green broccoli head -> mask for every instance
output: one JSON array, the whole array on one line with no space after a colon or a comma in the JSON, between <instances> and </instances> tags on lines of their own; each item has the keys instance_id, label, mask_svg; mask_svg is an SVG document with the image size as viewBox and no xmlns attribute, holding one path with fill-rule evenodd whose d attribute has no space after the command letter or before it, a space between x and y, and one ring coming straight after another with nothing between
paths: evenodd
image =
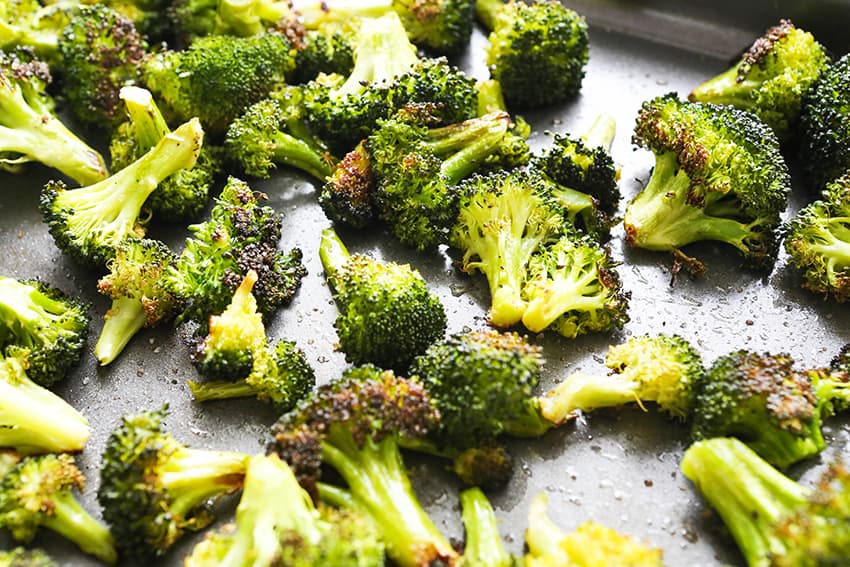
<instances>
[{"instance_id":1,"label":"green broccoli head","mask_svg":"<svg viewBox=\"0 0 850 567\"><path fill-rule=\"evenodd\" d=\"M179 442L163 429L163 421L167 416L167 406L158 411L148 411L124 417L120 426L110 434L102 457L101 480L97 497L102 507L104 519L110 526L122 556L142 560L162 555L188 531L198 531L211 523L214 517L206 506L207 501L241 488L249 456L237 453L191 449Z\"/></svg>"},{"instance_id":2,"label":"green broccoli head","mask_svg":"<svg viewBox=\"0 0 850 567\"><path fill-rule=\"evenodd\" d=\"M88 304L68 296L50 285L36 281L19 281L12 278L0 276L0 347L6 355L19 355L26 361L28 377L39 384L48 388L63 378L68 370L80 360L88 331L89 321Z\"/></svg>"},{"instance_id":3,"label":"green broccoli head","mask_svg":"<svg viewBox=\"0 0 850 567\"><path fill-rule=\"evenodd\" d=\"M0 527L7 529L15 540L27 543L32 540L38 530L42 526L58 533L71 540L85 552L93 555L105 563L112 565L118 560L113 538L108 529L93 518L84 510L73 494L73 490L83 490L85 477L76 466L73 457L67 454L41 456L25 458L3 476L0 486Z\"/></svg>"},{"instance_id":4,"label":"green broccoli head","mask_svg":"<svg viewBox=\"0 0 850 567\"><path fill-rule=\"evenodd\" d=\"M785 468L800 460L817 454L825 448L815 389L808 373L794 369L792 359L787 355L760 354L742 350L718 358L708 370L694 402L691 435L696 440L728 435L740 438L768 461L780 468Z\"/></svg>"},{"instance_id":5,"label":"green broccoli head","mask_svg":"<svg viewBox=\"0 0 850 567\"><path fill-rule=\"evenodd\" d=\"M748 265L758 268L771 268L775 259L779 242L776 230L780 222L780 213L785 209L790 188L789 175L775 135L765 124L748 112L714 104L682 102L672 93L644 103L638 117L634 138L635 143L654 152L656 164L648 184L627 206L624 220L627 244L641 248L670 251L697 241L714 240L730 244L740 251Z\"/></svg>"},{"instance_id":6,"label":"green broccoli head","mask_svg":"<svg viewBox=\"0 0 850 567\"><path fill-rule=\"evenodd\" d=\"M371 156L363 140L336 165L331 175L322 188L319 195L319 203L327 217L334 222L356 228L364 228L371 225L375 220L376 215L375 206L373 201L377 183L372 165Z\"/></svg>"},{"instance_id":7,"label":"green broccoli head","mask_svg":"<svg viewBox=\"0 0 850 567\"><path fill-rule=\"evenodd\" d=\"M829 58L824 47L816 41L812 34L798 28L789 20L783 19L755 41L739 61L731 68L696 87L688 96L691 101L727 104L754 113L775 131L780 140L786 141L796 134L800 114L809 90L829 64Z\"/></svg>"},{"instance_id":8,"label":"green broccoli head","mask_svg":"<svg viewBox=\"0 0 850 567\"><path fill-rule=\"evenodd\" d=\"M0 48L7 50L23 46L32 48L38 57L56 64L60 58L57 46L61 33L79 7L77 2L62 2L44 5L37 0L6 0L0 7Z\"/></svg>"},{"instance_id":9,"label":"green broccoli head","mask_svg":"<svg viewBox=\"0 0 850 567\"><path fill-rule=\"evenodd\" d=\"M58 565L47 553L40 549L28 549L21 547L17 547L10 550L6 550L0 551L0 566L5 567L58 567Z\"/></svg>"},{"instance_id":10,"label":"green broccoli head","mask_svg":"<svg viewBox=\"0 0 850 567\"><path fill-rule=\"evenodd\" d=\"M405 370L414 357L423 352L432 343L444 336L447 321L445 311L439 298L429 290L420 273L406 264L384 263L362 255L351 256L333 229L326 229L322 234L320 256L339 307L340 313L334 324L339 337L339 349L344 352L348 361L356 364L373 363L385 368Z\"/></svg>"},{"instance_id":11,"label":"green broccoli head","mask_svg":"<svg viewBox=\"0 0 850 567\"><path fill-rule=\"evenodd\" d=\"M296 35L297 39L294 43L297 50L295 58L295 69L288 77L289 83L298 84L306 83L317 78L321 74L334 74L346 76L351 72L354 65L354 43L356 35L356 23L348 22L331 23L319 26L316 30L308 30L301 34Z\"/></svg>"}]
</instances>

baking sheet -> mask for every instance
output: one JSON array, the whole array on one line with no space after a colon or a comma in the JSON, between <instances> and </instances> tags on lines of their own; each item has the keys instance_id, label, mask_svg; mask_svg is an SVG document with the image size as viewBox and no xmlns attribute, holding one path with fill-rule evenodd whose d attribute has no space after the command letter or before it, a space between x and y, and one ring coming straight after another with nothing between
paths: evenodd
<instances>
[{"instance_id":1,"label":"baking sheet","mask_svg":"<svg viewBox=\"0 0 850 567\"><path fill-rule=\"evenodd\" d=\"M509 487L491 496L509 550L520 553L529 500L541 490L549 493L551 517L567 531L590 519L648 540L663 549L667 566L741 565L741 557L678 470L678 461L689 440L685 429L653 412L627 409L596 412L538 440L510 441L518 466ZM185 329L142 331L113 365L99 369L91 352L109 302L94 291L97 275L77 266L58 252L37 211L39 187L54 174L44 168L32 167L20 176L0 174L0 274L22 278L38 277L91 301L93 321L85 359L57 390L91 420L93 438L77 460L90 482L81 500L90 511L100 513L95 498L100 457L107 436L125 413L158 407L167 402L172 410L166 426L178 439L194 447L260 452L268 440L267 429L277 416L270 407L250 400L193 404L185 381L196 377L183 342ZM616 228L611 245L626 289L632 292L630 321L621 332L569 340L545 334L532 338L543 345L547 363L543 387L577 370L603 371L600 362L609 343L617 343L636 333L679 333L699 347L707 362L736 348L788 352L805 366L824 365L850 337L848 309L799 290L799 276L786 265L784 253L772 275L760 276L741 270L736 255L724 246L700 245L689 249L708 264L707 276L695 281L683 276L671 287L668 255L624 249L622 229ZM526 116L535 127L531 142L536 149L548 143L543 131L582 131L601 112L611 113L619 124L612 155L622 166L621 190L626 198L633 196L647 179L653 160L648 151L634 150L630 143L632 125L641 101L673 90L684 94L703 79L726 68L727 58L747 45L725 45L726 56L719 57L657 43L595 25L591 29L591 58L580 97L562 107ZM266 323L269 337L295 339L307 353L321 383L333 378L346 366L342 355L334 351L336 311L317 256L319 232L329 224L315 202L315 189L307 178L283 169L271 180L251 184L269 195L269 204L285 215L281 248L301 247L309 273L293 303ZM451 254L420 255L397 244L386 233L341 233L351 250L415 265L444 300L449 317L449 332L484 328L489 296L484 278L471 278L457 271ZM448 537L462 539L456 481L435 461L415 457L408 460L421 499ZM824 455L790 471L810 483L830 456L850 451L850 419L831 419L823 427L829 448ZM62 564L81 567L97 564L62 539L41 535L32 543L46 547ZM481 60L486 39L479 32L460 63L478 77L487 75ZM178 566L202 534L183 539L158 565ZM179 250L186 234L183 230L152 225L148 236L162 238ZM757 28L764 28L777 21L772 7ZM791 211L798 208L806 191L798 185ZM235 499L222 506L221 520L228 521ZM635 15L646 6L634 3Z\"/></svg>"}]
</instances>

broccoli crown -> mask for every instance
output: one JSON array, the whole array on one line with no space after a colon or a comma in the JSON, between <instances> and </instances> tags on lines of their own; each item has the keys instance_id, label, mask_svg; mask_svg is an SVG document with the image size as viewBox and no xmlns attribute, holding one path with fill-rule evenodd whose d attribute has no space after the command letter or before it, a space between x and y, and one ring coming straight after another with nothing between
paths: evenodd
<instances>
[{"instance_id":1,"label":"broccoli crown","mask_svg":"<svg viewBox=\"0 0 850 567\"><path fill-rule=\"evenodd\" d=\"M21 355L26 361L28 375L33 381L48 388L64 377L68 370L80 360L89 326L88 304L64 294L59 290L39 281L20 281L0 275L0 347L5 355Z\"/></svg>"},{"instance_id":2,"label":"broccoli crown","mask_svg":"<svg viewBox=\"0 0 850 567\"><path fill-rule=\"evenodd\" d=\"M842 303L850 299L850 232L850 175L846 174L828 184L822 199L811 203L802 209L788 224L784 244L793 263L803 274L803 287L826 297L831 297L836 301Z\"/></svg>"},{"instance_id":3,"label":"broccoli crown","mask_svg":"<svg viewBox=\"0 0 850 567\"><path fill-rule=\"evenodd\" d=\"M22 547L17 547L10 550L4 550L0 551L0 566L5 567L59 567L48 554L40 549L26 549Z\"/></svg>"},{"instance_id":4,"label":"broccoli crown","mask_svg":"<svg viewBox=\"0 0 850 567\"><path fill-rule=\"evenodd\" d=\"M525 558L525 565L532 567L542 567L558 565L571 566L618 565L634 567L662 567L662 551L638 540L631 536L623 534L592 521L586 522L570 533L565 534L551 520L547 514L547 498L545 493L540 493L531 502L525 536L526 544L528 549Z\"/></svg>"},{"instance_id":5,"label":"broccoli crown","mask_svg":"<svg viewBox=\"0 0 850 567\"><path fill-rule=\"evenodd\" d=\"M451 471L467 486L476 486L486 490L505 488L513 475L514 463L512 456L505 447L497 442L491 442L475 447L471 447L458 452L448 451L452 459Z\"/></svg>"},{"instance_id":6,"label":"broccoli crown","mask_svg":"<svg viewBox=\"0 0 850 567\"><path fill-rule=\"evenodd\" d=\"M139 560L164 554L186 531L197 531L209 525L214 519L205 502L241 487L248 456L235 453L189 449L164 430L162 422L167 417L167 406L157 411L148 411L124 417L120 426L111 433L102 456L101 481L97 496L102 507L104 520L109 524L122 554Z\"/></svg>"},{"instance_id":7,"label":"broccoli crown","mask_svg":"<svg viewBox=\"0 0 850 567\"><path fill-rule=\"evenodd\" d=\"M20 46L31 47L39 57L54 62L59 59L57 44L61 32L79 6L76 2L43 5L37 0L5 0L0 7L0 19L3 23L0 35L0 48L7 49Z\"/></svg>"},{"instance_id":8,"label":"broccoli crown","mask_svg":"<svg viewBox=\"0 0 850 567\"><path fill-rule=\"evenodd\" d=\"M804 487L779 472L749 447L734 438L715 438L694 443L685 453L681 462L681 469L725 522L748 564L752 566L769 565L779 567L811 567L843 564L850 552L850 474L841 462L831 463L813 490Z\"/></svg>"},{"instance_id":9,"label":"broccoli crown","mask_svg":"<svg viewBox=\"0 0 850 567\"><path fill-rule=\"evenodd\" d=\"M221 313L229 303L236 289L250 270L254 269L259 277L252 291L261 313L268 315L292 299L306 271L301 262L301 251L296 248L288 252L277 251L276 247L281 235L281 218L272 208L259 205L264 195L253 192L245 182L231 177L218 198L208 221L189 227L194 236L189 239L175 266L169 270L168 278L176 293L187 300L187 305L180 318L195 320L205 326L210 315Z\"/></svg>"},{"instance_id":10,"label":"broccoli crown","mask_svg":"<svg viewBox=\"0 0 850 567\"><path fill-rule=\"evenodd\" d=\"M184 51L164 51L146 61L142 70L142 82L157 95L167 119L177 121L198 117L211 136L216 137L224 134L227 128L248 106L265 98L285 81L285 76L294 66L294 55L290 42L282 35L273 32L245 38L217 35L200 38Z\"/></svg>"},{"instance_id":11,"label":"broccoli crown","mask_svg":"<svg viewBox=\"0 0 850 567\"><path fill-rule=\"evenodd\" d=\"M629 245L655 250L672 250L696 241L713 240L729 243L741 251L748 263L756 267L771 267L779 245L775 230L780 222L780 213L785 209L790 188L788 172L775 135L765 124L751 114L731 107L711 104L682 102L671 93L644 103L638 117L633 142L656 153L656 165L648 184L628 205L624 221Z\"/></svg>"},{"instance_id":12,"label":"broccoli crown","mask_svg":"<svg viewBox=\"0 0 850 567\"><path fill-rule=\"evenodd\" d=\"M522 290L528 279L528 261L533 253L546 244L557 241L563 233L571 228L566 212L552 194L551 185L535 172L503 171L470 177L459 185L459 214L449 236L449 243L463 252L463 271L470 273L481 271L487 278L491 294L491 306L488 314L490 323L499 327L508 327L520 322L527 305L522 296Z\"/></svg>"},{"instance_id":13,"label":"broccoli crown","mask_svg":"<svg viewBox=\"0 0 850 567\"><path fill-rule=\"evenodd\" d=\"M373 169L370 155L362 141L336 165L330 177L321 189L318 200L327 217L334 222L357 228L365 228L373 223L376 215L373 198L377 183Z\"/></svg>"},{"instance_id":14,"label":"broccoli crown","mask_svg":"<svg viewBox=\"0 0 850 567\"><path fill-rule=\"evenodd\" d=\"M505 100L509 106L535 108L563 101L575 95L580 89L589 53L587 25L583 17L554 0L539 0L530 4L520 1L512 0L507 4L498 6L487 50L486 61L492 77L501 83Z\"/></svg>"},{"instance_id":15,"label":"broccoli crown","mask_svg":"<svg viewBox=\"0 0 850 567\"><path fill-rule=\"evenodd\" d=\"M270 357L271 361L268 371L261 373L253 373L247 377L247 383L257 390L257 397L262 400L268 400L284 411L291 409L296 403L310 395L315 384L315 372L308 360L305 353L293 341L281 340L276 343Z\"/></svg>"},{"instance_id":16,"label":"broccoli crown","mask_svg":"<svg viewBox=\"0 0 850 567\"><path fill-rule=\"evenodd\" d=\"M430 51L447 54L459 51L468 45L473 27L474 2L470 0L394 0L391 5L400 17L410 39L413 43Z\"/></svg>"},{"instance_id":17,"label":"broccoli crown","mask_svg":"<svg viewBox=\"0 0 850 567\"><path fill-rule=\"evenodd\" d=\"M346 76L352 71L354 64L354 44L356 33L355 26L348 23L329 23L321 26L317 29L307 31L294 42L297 50L295 58L295 69L288 77L289 82L293 84L301 84L315 79L321 74L336 74Z\"/></svg>"},{"instance_id":18,"label":"broccoli crown","mask_svg":"<svg viewBox=\"0 0 850 567\"><path fill-rule=\"evenodd\" d=\"M528 262L527 281L522 291L523 299L528 302L521 321L532 333L549 329L570 338L589 332L604 332L621 328L629 319L627 312L629 294L622 289L616 266L607 248L600 246L591 236L566 233L556 242L534 252Z\"/></svg>"},{"instance_id":19,"label":"broccoli crown","mask_svg":"<svg viewBox=\"0 0 850 567\"><path fill-rule=\"evenodd\" d=\"M817 42L812 34L798 28L789 20L781 20L779 24L770 28L754 42L736 65L696 87L688 96L691 101L707 102L731 105L754 113L776 132L780 140L787 140L797 130L797 123L807 94L820 75L829 64L829 59L823 46Z\"/></svg>"},{"instance_id":20,"label":"broccoli crown","mask_svg":"<svg viewBox=\"0 0 850 567\"><path fill-rule=\"evenodd\" d=\"M524 416L533 402L535 389L540 379L543 362L541 349L515 333L503 333L492 330L453 335L430 346L426 352L414 359L409 373L421 381L440 413L440 421L435 436L439 443L462 449L475 447L505 432L505 423Z\"/></svg>"},{"instance_id":21,"label":"broccoli crown","mask_svg":"<svg viewBox=\"0 0 850 567\"><path fill-rule=\"evenodd\" d=\"M447 322L445 311L440 299L431 291L418 271L405 264L383 263L363 255L350 255L333 229L327 229L321 234L320 255L340 311L334 324L339 338L339 349L345 353L348 361L356 364L373 363L386 368L405 370L415 356L422 353L432 343L444 335Z\"/></svg>"},{"instance_id":22,"label":"broccoli crown","mask_svg":"<svg viewBox=\"0 0 850 567\"><path fill-rule=\"evenodd\" d=\"M847 110L850 103L850 55L846 55L825 69L816 83L811 87L801 116L802 136L800 147L801 163L809 178L812 190L816 192L824 188L826 184L844 174L850 167L850 122L847 118Z\"/></svg>"},{"instance_id":23,"label":"broccoli crown","mask_svg":"<svg viewBox=\"0 0 850 567\"><path fill-rule=\"evenodd\" d=\"M139 66L146 57L147 45L131 21L105 5L96 4L89 6L83 6L63 30L58 46L62 59L64 90L70 107L76 118L83 122L100 127L115 128L123 118L123 107L119 95L121 87L135 82Z\"/></svg>"},{"instance_id":24,"label":"broccoli crown","mask_svg":"<svg viewBox=\"0 0 850 567\"><path fill-rule=\"evenodd\" d=\"M39 527L43 526L61 534L74 542L84 551L111 565L115 563L117 559L114 543L109 530L92 518L81 506L72 493L73 489L82 490L86 480L76 465L72 456L66 454L41 456L25 458L3 476L0 486L0 527L7 528L15 540L26 542L32 541Z\"/></svg>"},{"instance_id":25,"label":"broccoli crown","mask_svg":"<svg viewBox=\"0 0 850 567\"><path fill-rule=\"evenodd\" d=\"M809 375L793 368L793 360L787 355L758 354L742 350L718 358L707 371L694 403L691 435L696 440L728 435L740 438L768 461L781 468L785 468L797 461L816 454L823 450L825 445L820 428L820 419L815 391Z\"/></svg>"}]
</instances>

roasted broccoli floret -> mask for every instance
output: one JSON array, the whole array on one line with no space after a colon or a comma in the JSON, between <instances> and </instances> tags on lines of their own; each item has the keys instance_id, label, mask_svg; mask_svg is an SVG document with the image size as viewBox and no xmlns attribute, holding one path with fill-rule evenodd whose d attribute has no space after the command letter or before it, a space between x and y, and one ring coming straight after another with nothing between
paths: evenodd
<instances>
[{"instance_id":1,"label":"roasted broccoli floret","mask_svg":"<svg viewBox=\"0 0 850 567\"><path fill-rule=\"evenodd\" d=\"M398 443L399 436L416 437L425 436L439 417L421 385L414 381L397 377L390 371L381 371L375 368L360 368L354 374L320 387L315 395L281 418L273 428L275 439L270 449L289 462L306 487L313 486L318 477L321 462L334 468L348 488L330 487L322 490L322 495L361 511L373 519L390 558L401 567L414 567L436 563L451 565L457 561L458 554L440 533L417 499L402 461Z\"/></svg>"},{"instance_id":2,"label":"roasted broccoli floret","mask_svg":"<svg viewBox=\"0 0 850 567\"><path fill-rule=\"evenodd\" d=\"M497 520L488 499L478 487L465 490L459 494L462 511L462 518L466 534L464 550L461 561L462 567L512 567L517 564L512 556L506 551L498 530Z\"/></svg>"},{"instance_id":3,"label":"roasted broccoli floret","mask_svg":"<svg viewBox=\"0 0 850 567\"><path fill-rule=\"evenodd\" d=\"M41 212L58 247L78 261L101 267L114 255L116 247L126 239L144 237L144 228L139 220L144 202L162 181L180 169L191 168L195 163L201 147L204 133L197 119L192 119L161 139L153 149L127 167L104 180L85 187L70 190L60 181L48 182L42 193L40 203Z\"/></svg>"},{"instance_id":4,"label":"roasted broccoli floret","mask_svg":"<svg viewBox=\"0 0 850 567\"><path fill-rule=\"evenodd\" d=\"M148 199L145 206L150 208L157 220L178 221L196 219L207 205L210 188L221 165L215 146L203 145L194 167L177 171L161 182ZM128 119L120 124L111 139L110 148L112 170L122 169L141 157L157 144L167 134L171 131L149 91L136 87L123 87L119 94L126 107Z\"/></svg>"},{"instance_id":5,"label":"roasted broccoli floret","mask_svg":"<svg viewBox=\"0 0 850 567\"><path fill-rule=\"evenodd\" d=\"M115 545L109 530L89 515L72 493L73 489L82 490L86 480L76 465L72 456L65 454L58 455L50 454L24 458L0 479L0 527L7 529L15 540L26 543L32 540L40 527L45 527L72 541L84 551L111 565L117 561Z\"/></svg>"},{"instance_id":6,"label":"roasted broccoli floret","mask_svg":"<svg viewBox=\"0 0 850 567\"><path fill-rule=\"evenodd\" d=\"M167 9L168 18L179 40L183 43L190 43L205 36L216 34L245 37L258 35L276 27L285 28L296 24L297 13L289 0L174 0Z\"/></svg>"},{"instance_id":7,"label":"roasted broccoli floret","mask_svg":"<svg viewBox=\"0 0 850 567\"><path fill-rule=\"evenodd\" d=\"M59 567L48 554L40 549L26 549L22 547L17 547L10 550L6 550L0 551L0 567Z\"/></svg>"},{"instance_id":8,"label":"roasted broccoli floret","mask_svg":"<svg viewBox=\"0 0 850 567\"><path fill-rule=\"evenodd\" d=\"M813 489L801 485L777 471L748 446L734 438L716 438L694 443L685 453L681 462L681 469L720 516L736 541L749 567L813 567L844 564L850 556L850 473L841 462L832 463Z\"/></svg>"},{"instance_id":9,"label":"roasted broccoli floret","mask_svg":"<svg viewBox=\"0 0 850 567\"><path fill-rule=\"evenodd\" d=\"M540 493L531 502L525 538L528 551L524 558L526 567L594 567L608 565L616 565L634 567L662 567L662 551L621 533L592 521L582 524L574 531L566 534L561 531L547 515L547 498L545 493Z\"/></svg>"},{"instance_id":10,"label":"roasted broccoli floret","mask_svg":"<svg viewBox=\"0 0 850 567\"><path fill-rule=\"evenodd\" d=\"M826 418L836 414L850 409L850 344L844 346L832 360L828 368L812 370L808 372L812 380L816 393L820 413L822 418Z\"/></svg>"},{"instance_id":11,"label":"roasted broccoli floret","mask_svg":"<svg viewBox=\"0 0 850 567\"><path fill-rule=\"evenodd\" d=\"M688 95L691 101L730 105L754 113L775 131L779 140L786 141L796 134L800 113L809 90L829 64L829 59L823 46L817 42L811 33L798 28L789 20L783 19L755 41L734 66L699 85Z\"/></svg>"},{"instance_id":12,"label":"roasted broccoli floret","mask_svg":"<svg viewBox=\"0 0 850 567\"><path fill-rule=\"evenodd\" d=\"M154 94L168 122L180 122L197 116L213 139L223 135L232 121L242 114L247 107L265 98L285 81L285 75L294 68L294 54L290 42L281 34L268 33L246 38L218 35L200 38L184 51L163 51L146 60L142 68L142 81Z\"/></svg>"},{"instance_id":13,"label":"roasted broccoli floret","mask_svg":"<svg viewBox=\"0 0 850 567\"><path fill-rule=\"evenodd\" d=\"M123 557L141 560L163 555L186 531L199 531L215 519L205 503L241 487L249 456L238 453L187 448L164 430L162 421L167 417L167 406L158 411L148 411L124 417L120 426L113 431L107 441L103 455L98 500L103 509L103 518L110 526L119 550Z\"/></svg>"},{"instance_id":14,"label":"roasted broccoli floret","mask_svg":"<svg viewBox=\"0 0 850 567\"><path fill-rule=\"evenodd\" d=\"M319 254L340 311L334 324L339 338L339 349L344 352L348 361L357 364L371 363L387 368L404 371L415 356L424 352L431 343L443 337L447 322L445 311L439 298L427 288L426 283L418 271L405 264L383 263L363 255L351 255L333 229L326 229L322 234Z\"/></svg>"},{"instance_id":15,"label":"roasted broccoli floret","mask_svg":"<svg viewBox=\"0 0 850 567\"><path fill-rule=\"evenodd\" d=\"M106 313L103 327L93 352L102 366L113 362L135 334L145 327L155 327L174 318L179 312L182 305L182 299L173 292L166 277L168 270L176 263L176 256L163 242L147 239L126 239L115 248L115 255L108 263L109 273L98 281L98 291L112 300L111 306Z\"/></svg>"},{"instance_id":16,"label":"roasted broccoli floret","mask_svg":"<svg viewBox=\"0 0 850 567\"><path fill-rule=\"evenodd\" d=\"M0 348L6 356L19 356L26 361L27 373L32 380L45 387L49 387L64 377L68 370L79 361L85 344L89 324L88 305L81 301L68 296L57 289L39 281L21 281L0 275Z\"/></svg>"},{"instance_id":17,"label":"roasted broccoli floret","mask_svg":"<svg viewBox=\"0 0 850 567\"><path fill-rule=\"evenodd\" d=\"M535 108L564 101L578 93L583 79L589 51L587 25L583 17L556 0L536 0L530 4L520 0L511 0L506 4L501 0L477 0L476 9L479 18L491 32L485 60L492 77L501 83L505 99L509 107Z\"/></svg>"},{"instance_id":18,"label":"roasted broccoli floret","mask_svg":"<svg viewBox=\"0 0 850 567\"><path fill-rule=\"evenodd\" d=\"M45 90L51 79L47 65L33 57L31 50L20 48L10 52L0 51L0 155L0 170L19 171L22 163L35 161L58 170L81 184L95 183L108 175L101 155L72 133L55 115L53 101Z\"/></svg>"},{"instance_id":19,"label":"roasted broccoli floret","mask_svg":"<svg viewBox=\"0 0 850 567\"><path fill-rule=\"evenodd\" d=\"M370 520L354 512L340 512L314 506L309 494L301 487L289 466L276 455L252 457L247 467L243 492L236 513L236 524L211 534L194 548L192 553L186 560L185 567L248 567L260 565L319 565L327 567L382 567L384 563L384 548Z\"/></svg>"},{"instance_id":20,"label":"roasted broccoli floret","mask_svg":"<svg viewBox=\"0 0 850 567\"><path fill-rule=\"evenodd\" d=\"M315 79L321 74L335 74L346 76L351 73L354 63L354 47L357 25L356 21L324 24L313 30L307 30L302 34L298 34L293 42L297 50L295 58L296 63L294 71L288 76L288 81L292 84L301 84Z\"/></svg>"},{"instance_id":21,"label":"roasted broccoli floret","mask_svg":"<svg viewBox=\"0 0 850 567\"><path fill-rule=\"evenodd\" d=\"M353 150L347 153L335 167L329 179L323 186L319 195L319 203L328 218L335 222L355 228L365 228L373 223L377 215L374 203L374 195L377 183L372 166L371 156L363 140Z\"/></svg>"},{"instance_id":22,"label":"roasted broccoli floret","mask_svg":"<svg viewBox=\"0 0 850 567\"><path fill-rule=\"evenodd\" d=\"M53 64L59 62L58 42L60 34L80 4L77 0L65 0L44 5L37 0L5 0L0 6L0 48L7 50L21 46L31 47L37 56Z\"/></svg>"},{"instance_id":23,"label":"roasted broccoli floret","mask_svg":"<svg viewBox=\"0 0 850 567\"><path fill-rule=\"evenodd\" d=\"M38 385L26 376L26 361L16 357L0 358L0 447L9 447L26 454L37 453L81 451L88 440L90 433L87 419L61 398L49 390Z\"/></svg>"},{"instance_id":24,"label":"roasted broccoli floret","mask_svg":"<svg viewBox=\"0 0 850 567\"><path fill-rule=\"evenodd\" d=\"M270 207L259 204L266 196L253 192L245 182L231 177L213 207L208 221L189 227L194 237L189 238L174 267L170 268L167 278L175 293L186 300L186 306L180 316L180 320L193 320L205 327L211 315L220 314L228 305L236 289L251 269L257 272L258 280L253 289L260 313L269 315L292 299L306 271L301 262L301 251L295 248L286 253L276 248L281 235L282 218Z\"/></svg>"},{"instance_id":25,"label":"roasted broccoli floret","mask_svg":"<svg viewBox=\"0 0 850 567\"><path fill-rule=\"evenodd\" d=\"M714 240L730 244L741 252L747 264L756 268L771 268L775 259L779 242L776 232L790 187L788 172L774 132L750 113L726 106L679 101L672 93L644 103L637 120L633 142L655 153L655 167L647 185L627 206L624 220L627 243L631 246L660 251L672 251L696 241Z\"/></svg>"},{"instance_id":26,"label":"roasted broccoli floret","mask_svg":"<svg viewBox=\"0 0 850 567\"><path fill-rule=\"evenodd\" d=\"M151 43L171 39L171 25L167 17L167 9L172 0L83 0L88 4L104 4L126 18L132 21L136 29ZM77 0L66 0L72 2Z\"/></svg>"},{"instance_id":27,"label":"roasted broccoli floret","mask_svg":"<svg viewBox=\"0 0 850 567\"><path fill-rule=\"evenodd\" d=\"M846 174L827 185L822 198L804 207L788 224L784 245L794 265L802 272L804 280L801 286L825 297L832 297L835 301L842 303L850 299L850 174Z\"/></svg>"},{"instance_id":28,"label":"roasted broccoli floret","mask_svg":"<svg viewBox=\"0 0 850 567\"><path fill-rule=\"evenodd\" d=\"M123 106L119 97L121 87L136 82L139 66L146 57L147 45L130 20L105 5L96 4L89 6L83 6L64 29L58 44L63 75L63 91L76 118L90 125L111 130L123 119Z\"/></svg>"}]
</instances>

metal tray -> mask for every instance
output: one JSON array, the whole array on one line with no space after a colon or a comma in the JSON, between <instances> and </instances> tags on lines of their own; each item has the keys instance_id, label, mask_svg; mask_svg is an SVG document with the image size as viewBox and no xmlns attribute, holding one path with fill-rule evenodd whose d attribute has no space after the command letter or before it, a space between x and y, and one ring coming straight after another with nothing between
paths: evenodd
<instances>
[{"instance_id":1,"label":"metal tray","mask_svg":"<svg viewBox=\"0 0 850 567\"><path fill-rule=\"evenodd\" d=\"M509 442L518 466L509 487L491 496L509 550L520 553L529 500L540 491L549 493L551 517L566 531L591 518L663 548L667 566L742 565L742 559L719 523L678 470L679 459L688 442L687 430L655 413L633 408L595 412L537 440ZM252 400L195 404L184 382L196 377L182 340L188 331L168 328L141 332L113 365L99 369L91 352L109 302L94 291L98 275L81 268L59 253L41 220L37 207L39 188L53 173L35 165L19 176L0 174L0 274L22 278L38 277L92 302L93 322L86 357L57 391L88 417L93 429L90 443L77 460L90 482L81 500L90 511L100 514L95 497L100 459L106 438L125 413L171 405L167 428L180 440L194 447L261 452L268 439L268 427L277 417L272 408ZM797 25L825 33L824 41L839 55L847 48L832 24L849 21L850 3L736 3L734 27L711 16L728 3L623 2L580 0L572 3L591 20L591 57L581 95L564 106L526 116L536 129L530 141L536 149L549 143L543 131L582 131L601 111L613 114L619 125L612 155L622 166L621 190L628 200L647 180L653 161L648 151L635 151L630 142L631 130L641 101L673 90L684 94L702 80L726 68L729 59L782 16L802 14ZM544 387L576 370L604 372L601 362L608 346L635 334L664 332L681 334L700 348L706 362L737 348L789 353L805 366L824 365L850 337L850 318L846 306L828 302L799 289L799 277L782 256L772 274L762 277L743 270L731 249L718 245L698 245L691 248L710 268L704 279L681 277L672 285L668 255L624 249L622 229L617 228L611 244L626 289L632 292L630 321L621 332L569 340L548 334L532 337L543 346L547 360ZM315 201L315 187L304 177L283 169L269 181L252 181L253 187L268 194L269 204L286 216L281 248L301 247L309 273L293 304L266 322L269 337L295 339L308 354L321 383L336 377L346 365L341 354L334 351L336 311L316 253L321 229L329 224ZM342 233L351 250L415 265L443 299L449 316L449 332L484 328L489 296L484 278L466 276L455 268L456 257L445 251L428 257L402 247L385 233ZM463 535L457 503L458 484L439 462L413 456L408 461L420 497L445 534L460 541ZM850 419L829 419L824 428L829 449L820 457L790 471L810 483L833 454L850 452ZM62 539L40 534L32 544L45 547L61 564L81 567L97 564ZM481 54L487 39L479 32L458 63L478 77L486 77ZM178 566L203 534L185 538L157 565ZM154 224L148 234L181 249L186 232ZM789 215L807 199L805 187L797 186ZM227 522L237 499L233 496L220 507L220 519ZM823 12L794 8L814 4L823 7Z\"/></svg>"}]
</instances>

